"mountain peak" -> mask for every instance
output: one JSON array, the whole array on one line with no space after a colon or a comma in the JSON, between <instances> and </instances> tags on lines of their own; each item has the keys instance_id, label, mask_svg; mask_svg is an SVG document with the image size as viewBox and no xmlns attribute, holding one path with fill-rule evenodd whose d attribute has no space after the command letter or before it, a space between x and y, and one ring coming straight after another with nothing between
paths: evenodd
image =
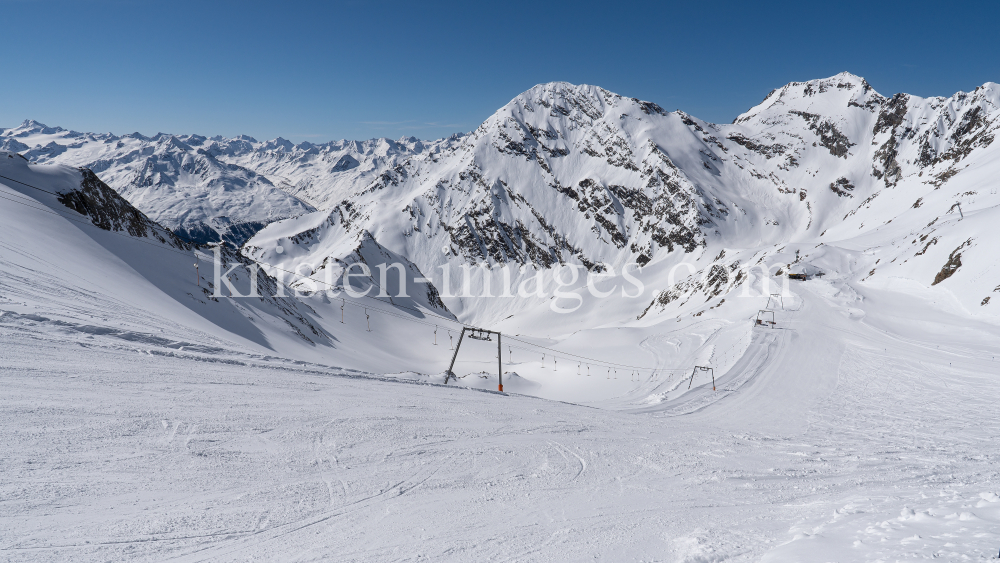
<instances>
[{"instance_id":1,"label":"mountain peak","mask_svg":"<svg viewBox=\"0 0 1000 563\"><path fill-rule=\"evenodd\" d=\"M533 127L547 129L553 126L560 128L559 122L567 122L565 126L576 127L572 124L590 123L603 117L624 98L600 87L583 84L578 85L563 81L538 84L516 96L480 125L479 132L495 127L502 127L504 123L511 119L521 123L529 123Z\"/></svg>"},{"instance_id":2,"label":"mountain peak","mask_svg":"<svg viewBox=\"0 0 1000 563\"><path fill-rule=\"evenodd\" d=\"M858 83L865 82L864 78L847 71L843 71L827 80L831 80L835 78L852 81Z\"/></svg>"},{"instance_id":3,"label":"mountain peak","mask_svg":"<svg viewBox=\"0 0 1000 563\"><path fill-rule=\"evenodd\" d=\"M47 128L47 125L44 124L32 119L26 119L21 123L19 127L27 129L38 128Z\"/></svg>"},{"instance_id":4,"label":"mountain peak","mask_svg":"<svg viewBox=\"0 0 1000 563\"><path fill-rule=\"evenodd\" d=\"M762 102L737 117L733 123L744 123L774 107L782 107L786 111L801 111L813 107L814 103L824 100L823 104L839 107L844 105L861 107L874 103L879 103L885 99L872 88L863 77L844 71L831 77L811 80L804 82L791 82L770 92Z\"/></svg>"},{"instance_id":5,"label":"mountain peak","mask_svg":"<svg viewBox=\"0 0 1000 563\"><path fill-rule=\"evenodd\" d=\"M508 106L512 104L520 105L531 111L538 105L545 106L554 106L576 105L575 101L581 101L585 100L602 105L614 99L618 99L622 97L597 86L582 84L578 85L562 81L539 84L520 94L514 98Z\"/></svg>"},{"instance_id":6,"label":"mountain peak","mask_svg":"<svg viewBox=\"0 0 1000 563\"><path fill-rule=\"evenodd\" d=\"M295 145L288 140L278 136L277 138L267 141L263 145L263 149L276 151L291 152Z\"/></svg>"},{"instance_id":7,"label":"mountain peak","mask_svg":"<svg viewBox=\"0 0 1000 563\"><path fill-rule=\"evenodd\" d=\"M58 127L50 127L38 121L30 119L26 119L16 128L10 131L17 131L22 134L29 133L53 134L65 131L65 129Z\"/></svg>"}]
</instances>

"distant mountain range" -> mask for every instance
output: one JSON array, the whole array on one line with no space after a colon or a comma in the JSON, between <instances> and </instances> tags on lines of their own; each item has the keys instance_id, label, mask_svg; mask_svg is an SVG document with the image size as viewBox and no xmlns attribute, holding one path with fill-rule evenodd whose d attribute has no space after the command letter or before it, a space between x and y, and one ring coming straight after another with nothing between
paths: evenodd
<instances>
[{"instance_id":1,"label":"distant mountain range","mask_svg":"<svg viewBox=\"0 0 1000 563\"><path fill-rule=\"evenodd\" d=\"M948 97L882 96L860 77L843 72L831 78L786 84L729 124L719 125L597 87L559 82L539 85L517 96L471 133L434 141L382 139L295 145L281 138L263 143L249 137L155 136L77 133L29 121L0 133L0 146L38 163L59 163L89 168L151 218L191 241L229 240L261 262L317 276L375 252L407 258L420 272L433 273L443 264L532 265L543 269L559 263L578 264L588 269L679 260L683 256L732 269L752 258L726 259L738 248L780 247L788 243L822 243L872 233L872 246L883 244L893 222L893 257L873 268L866 278L900 277L939 282L952 276L942 268L979 251L980 238L952 233L937 223L963 203L965 212L994 201L1000 162L995 136L1000 126L1000 86L994 83ZM978 303L999 281L978 276L968 304Z\"/></svg>"},{"instance_id":2,"label":"distant mountain range","mask_svg":"<svg viewBox=\"0 0 1000 563\"><path fill-rule=\"evenodd\" d=\"M297 146L282 138L261 142L246 136L232 138L158 134L154 136L81 133L28 120L17 127L0 131L0 149L21 153L32 162L42 164L63 164L91 169L148 216L193 243L226 240L238 247L267 223L324 208L357 185L367 184L409 156L430 152L454 142L457 136L432 143L410 138L397 140L341 141L322 144L302 143Z\"/></svg>"}]
</instances>

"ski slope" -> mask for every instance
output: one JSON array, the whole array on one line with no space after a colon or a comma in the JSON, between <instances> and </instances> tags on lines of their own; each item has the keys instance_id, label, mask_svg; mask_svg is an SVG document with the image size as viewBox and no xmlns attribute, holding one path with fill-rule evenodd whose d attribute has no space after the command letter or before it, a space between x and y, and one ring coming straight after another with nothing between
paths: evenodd
<instances>
[{"instance_id":1,"label":"ski slope","mask_svg":"<svg viewBox=\"0 0 1000 563\"><path fill-rule=\"evenodd\" d=\"M719 390L653 406L600 408L459 388L401 382L274 358L250 358L233 350L185 350L107 334L77 331L11 311L9 293L0 329L3 347L3 494L0 549L5 560L340 561L410 560L867 561L927 558L958 561L990 559L1000 541L1000 499L997 495L997 418L989 415L998 395L996 329L941 312L938 329L886 330L887 324L906 321L868 304L882 296L868 295L860 318L818 281L797 288L802 307L781 317L776 329L759 329L747 358L756 370L748 379L732 372L719 378ZM980 333L978 341L960 337L971 329Z\"/></svg>"}]
</instances>

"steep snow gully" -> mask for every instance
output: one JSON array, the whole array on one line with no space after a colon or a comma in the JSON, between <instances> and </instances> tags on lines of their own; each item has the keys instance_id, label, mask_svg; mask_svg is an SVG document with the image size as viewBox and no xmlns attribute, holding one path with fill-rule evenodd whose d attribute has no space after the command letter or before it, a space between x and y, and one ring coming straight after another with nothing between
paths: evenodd
<instances>
[{"instance_id":1,"label":"steep snow gully","mask_svg":"<svg viewBox=\"0 0 1000 563\"><path fill-rule=\"evenodd\" d=\"M428 275L434 282L406 300L334 297L322 283L302 295L219 298L212 273L214 250L178 238L130 199L83 170L0 152L0 559L14 561L810 561L991 560L1000 548L1000 419L993 414L1000 391L1000 325L989 298L999 283L991 235L1000 207L996 194L996 84L950 98L879 97L861 78L845 75L780 88L730 126L719 126L590 87L545 84L519 97L469 136L385 152L396 161L367 161L370 184L356 189L344 178L300 185L323 210L268 224L239 253L221 250L237 291L247 293L257 259L261 286L302 288L352 264L401 261L408 282ZM472 293L504 279L498 256L516 264L515 284L565 263L606 265L600 288L617 288L607 299L592 296L584 279L563 289L582 297L579 308L560 315L551 306L574 299L466 297L435 275L445 265L477 264ZM289 157L245 139L217 141L211 158L263 159L288 174L295 159L346 157L330 148ZM462 321L503 331L504 394L496 390L496 342L464 341L456 365L457 383L441 384ZM30 123L4 134L5 149L28 152L14 141L66 133ZM644 294L631 298L622 265L641 256ZM86 140L53 156L95 150ZM483 233L499 236L496 246L470 243ZM174 199L166 180L155 189Z\"/></svg>"}]
</instances>

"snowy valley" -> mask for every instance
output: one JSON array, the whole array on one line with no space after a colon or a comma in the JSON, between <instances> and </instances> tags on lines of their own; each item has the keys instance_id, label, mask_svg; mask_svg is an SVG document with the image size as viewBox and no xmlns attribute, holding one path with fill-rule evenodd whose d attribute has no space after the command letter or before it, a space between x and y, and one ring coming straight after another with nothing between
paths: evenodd
<instances>
[{"instance_id":1,"label":"snowy valley","mask_svg":"<svg viewBox=\"0 0 1000 563\"><path fill-rule=\"evenodd\" d=\"M433 141L378 139L317 144L201 136L79 133L30 121L0 132L0 356L4 387L0 551L7 560L146 560L891 561L907 559L988 560L1000 549L997 418L989 413L1000 393L1000 261L992 219L1000 219L1000 85L992 83L948 97L882 96L860 77L843 73L830 78L786 84L729 124L716 124L594 86L547 82L520 94L471 132ZM501 342L459 339L464 326L502 332Z\"/></svg>"}]
</instances>

